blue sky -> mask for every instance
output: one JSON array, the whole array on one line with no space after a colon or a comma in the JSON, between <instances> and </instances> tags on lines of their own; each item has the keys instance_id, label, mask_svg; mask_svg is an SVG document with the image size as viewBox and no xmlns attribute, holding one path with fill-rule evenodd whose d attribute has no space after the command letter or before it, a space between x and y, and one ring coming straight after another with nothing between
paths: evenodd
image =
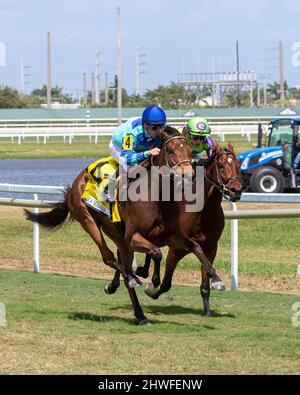
<instances>
[{"instance_id":1,"label":"blue sky","mask_svg":"<svg viewBox=\"0 0 300 395\"><path fill-rule=\"evenodd\" d=\"M300 41L299 17L300 13L300 0L253 0L246 3L239 0L112 0L40 0L0 0L0 41L6 45L6 67L0 67L0 85L8 85L20 89L20 58L24 59L24 65L29 66L25 72L31 74L26 78L25 93L46 84L46 54L47 32L51 32L52 46L52 84L63 88L64 92L74 93L82 88L82 75L85 71L90 88L90 75L94 70L96 43L100 49L100 89L104 84L104 72L108 72L109 80L112 81L117 69L117 40L116 27L117 5L121 7L122 27L124 87L130 94L134 92L135 84L135 47L139 46L143 55L141 61L147 63L141 67L141 90L151 89L161 84L167 84L177 79L178 73L204 71L230 71L235 69L235 42L239 39L240 57L240 69L255 69L261 77L261 82L278 80L278 40L283 42L284 52L285 76L290 86L300 85L300 67L292 64L293 51L291 45Z\"/></svg>"}]
</instances>

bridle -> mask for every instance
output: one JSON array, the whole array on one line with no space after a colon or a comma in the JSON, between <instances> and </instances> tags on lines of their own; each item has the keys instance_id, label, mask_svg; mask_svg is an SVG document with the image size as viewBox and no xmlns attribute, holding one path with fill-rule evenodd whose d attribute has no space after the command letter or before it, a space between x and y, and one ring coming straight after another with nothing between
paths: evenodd
<instances>
[{"instance_id":1,"label":"bridle","mask_svg":"<svg viewBox=\"0 0 300 395\"><path fill-rule=\"evenodd\" d=\"M230 199L231 192L229 188L230 184L234 181L239 181L240 183L240 178L237 176L231 177L226 180L226 182L223 182L221 178L219 169L217 165L217 157L218 157L216 153L214 153L210 162L209 161L210 164L213 160L214 165L214 169L216 176L217 179L217 183L212 180L208 178L206 172L204 172L205 178L209 183L219 190L219 191L226 200ZM233 154L233 152L229 151L222 151L222 154L226 154L227 155Z\"/></svg>"},{"instance_id":2,"label":"bridle","mask_svg":"<svg viewBox=\"0 0 300 395\"><path fill-rule=\"evenodd\" d=\"M164 156L166 163L167 168L169 169L170 173L177 174L175 169L183 163L190 163L192 167L192 161L188 159L184 159L173 165L170 162L168 157L167 146L170 141L177 139L181 139L186 141L185 137L183 136L173 136L168 139L163 143L162 148ZM153 156L151 156L151 163L152 167L154 165L153 162Z\"/></svg>"}]
</instances>

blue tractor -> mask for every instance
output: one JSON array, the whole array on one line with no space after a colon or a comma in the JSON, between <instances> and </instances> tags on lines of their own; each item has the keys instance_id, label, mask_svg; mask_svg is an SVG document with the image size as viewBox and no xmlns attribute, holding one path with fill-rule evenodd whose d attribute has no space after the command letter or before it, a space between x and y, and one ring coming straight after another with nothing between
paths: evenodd
<instances>
[{"instance_id":1,"label":"blue tractor","mask_svg":"<svg viewBox=\"0 0 300 395\"><path fill-rule=\"evenodd\" d=\"M291 189L295 190L300 187L300 169L294 168L294 162L297 155L300 151L299 130L300 118L287 118L283 119L277 119L270 121L267 134L265 147L261 147L262 133L261 126L259 129L257 148L241 153L237 158L240 163L240 172L243 183L245 189L256 192L275 193L283 192L284 190Z\"/></svg>"}]
</instances>

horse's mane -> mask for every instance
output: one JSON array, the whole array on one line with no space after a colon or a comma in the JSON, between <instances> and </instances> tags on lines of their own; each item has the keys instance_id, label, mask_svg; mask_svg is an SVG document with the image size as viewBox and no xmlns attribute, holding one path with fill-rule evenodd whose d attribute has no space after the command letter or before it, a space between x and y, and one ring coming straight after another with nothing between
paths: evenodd
<instances>
[{"instance_id":1,"label":"horse's mane","mask_svg":"<svg viewBox=\"0 0 300 395\"><path fill-rule=\"evenodd\" d=\"M166 125L163 131L167 133L165 134L168 134L161 138L165 141L166 141L170 138L176 136L181 136L181 133L175 128L168 125ZM144 166L147 170L151 164L151 157L149 157L138 164Z\"/></svg>"},{"instance_id":2,"label":"horse's mane","mask_svg":"<svg viewBox=\"0 0 300 395\"><path fill-rule=\"evenodd\" d=\"M229 154L233 154L232 150L231 150L227 147L222 149L224 150L224 151Z\"/></svg>"},{"instance_id":3,"label":"horse's mane","mask_svg":"<svg viewBox=\"0 0 300 395\"><path fill-rule=\"evenodd\" d=\"M205 167L205 168L209 166L213 163L214 160L217 155L217 154L213 149L211 156L208 158L199 158L198 163L200 165ZM222 153L223 152L229 154L233 154L232 149L231 151L228 147L222 148L224 147L219 147L221 148L220 152Z\"/></svg>"}]
</instances>

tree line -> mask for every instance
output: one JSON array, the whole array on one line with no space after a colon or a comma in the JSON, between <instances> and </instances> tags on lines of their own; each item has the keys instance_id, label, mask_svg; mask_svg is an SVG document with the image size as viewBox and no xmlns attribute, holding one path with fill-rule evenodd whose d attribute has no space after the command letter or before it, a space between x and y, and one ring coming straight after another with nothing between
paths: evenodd
<instances>
[{"instance_id":1,"label":"tree line","mask_svg":"<svg viewBox=\"0 0 300 395\"><path fill-rule=\"evenodd\" d=\"M129 95L125 89L123 89L122 96L122 102L124 107L143 107L152 104L157 104L166 109L187 109L199 107L200 101L203 106L212 107L211 101L207 100L212 96L209 90L201 92L201 97L195 92L191 90L185 89L183 85L171 81L170 85L165 86L161 85L153 89L147 89L143 95ZM29 95L23 95L16 90L8 86L0 86L0 108L38 108L47 102L47 88L45 84L41 89L34 89ZM276 82L267 84L266 90L259 88L259 93L257 88L253 88L253 104L257 103L257 97L260 93L261 102L261 107L263 105L265 92L266 94L266 101L268 106L277 106L282 105L286 106L295 105L300 99L300 88L289 88L285 80L284 88L286 100L282 103L280 100L280 85ZM85 97L80 97L80 104L84 107L117 107L117 96L116 92L117 80L110 86L108 92L101 91L100 96L100 103L94 104L93 96L91 91L87 91ZM63 88L56 86L51 89L52 101L56 101L62 104L70 104L78 102L78 98L75 98L68 94L63 92ZM237 104L237 92L235 88L227 91L222 100L221 107L235 107ZM250 107L250 97L248 92L239 92L239 102L241 107Z\"/></svg>"}]
</instances>

